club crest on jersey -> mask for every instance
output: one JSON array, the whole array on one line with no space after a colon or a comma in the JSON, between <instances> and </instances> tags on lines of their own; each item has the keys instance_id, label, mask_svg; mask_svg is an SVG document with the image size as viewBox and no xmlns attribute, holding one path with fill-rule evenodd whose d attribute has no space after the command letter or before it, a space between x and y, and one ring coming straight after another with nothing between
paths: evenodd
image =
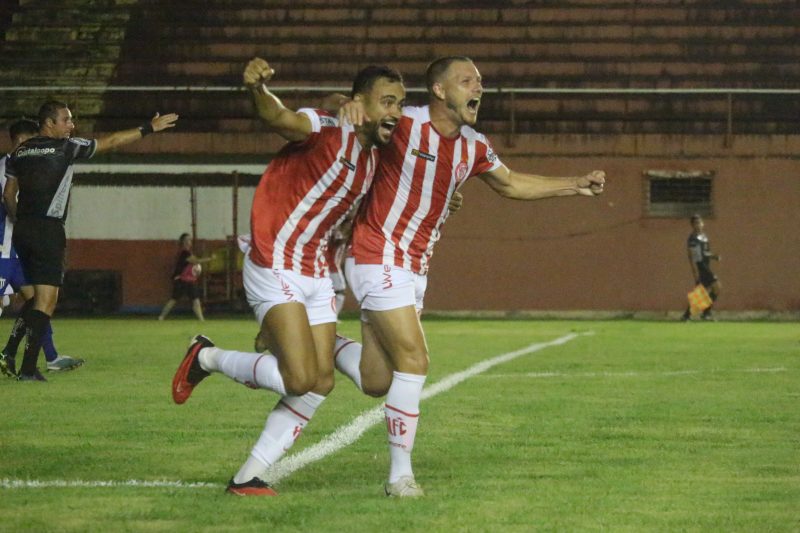
<instances>
[{"instance_id":1,"label":"club crest on jersey","mask_svg":"<svg viewBox=\"0 0 800 533\"><path fill-rule=\"evenodd\" d=\"M467 162L461 161L457 166L454 173L457 184L461 182L467 177L468 167Z\"/></svg>"},{"instance_id":2,"label":"club crest on jersey","mask_svg":"<svg viewBox=\"0 0 800 533\"><path fill-rule=\"evenodd\" d=\"M348 160L343 156L341 156L339 160L340 164L341 163L351 171L355 171L356 167L353 163Z\"/></svg>"},{"instance_id":3,"label":"club crest on jersey","mask_svg":"<svg viewBox=\"0 0 800 533\"><path fill-rule=\"evenodd\" d=\"M433 162L436 160L436 156L421 151L417 149L412 149L412 155L422 158L428 161Z\"/></svg>"}]
</instances>

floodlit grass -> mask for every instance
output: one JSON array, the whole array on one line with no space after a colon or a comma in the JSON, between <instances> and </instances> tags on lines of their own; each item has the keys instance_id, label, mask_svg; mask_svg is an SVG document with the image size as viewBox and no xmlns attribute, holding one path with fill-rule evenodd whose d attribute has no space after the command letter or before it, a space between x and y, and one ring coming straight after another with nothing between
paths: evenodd
<instances>
[{"instance_id":1,"label":"floodlit grass","mask_svg":"<svg viewBox=\"0 0 800 533\"><path fill-rule=\"evenodd\" d=\"M201 325L189 320L55 320L56 342L63 353L88 359L85 367L68 374L47 374L50 383L19 383L0 378L0 395L4 409L0 439L0 479L50 482L156 480L211 483L213 487L183 488L134 487L0 488L0 530L5 531L467 531L644 531L800 531L800 329L797 324L749 323L703 323L434 320L425 321L432 361L428 385L491 357L576 332L594 332L497 366L423 402L415 453L415 471L428 496L418 501L390 501L381 494L387 470L387 450L383 426L375 425L358 442L294 473L278 483L279 498L239 498L223 495L222 488L246 457L277 397L270 392L249 390L219 375L207 379L183 407L171 404L170 380L191 335L203 331L222 346L249 351L256 328L251 320L213 320ZM380 401L363 396L341 375L336 389L323 405L292 452L307 448ZM357 323L348 319L339 329L357 337ZM12 323L2 320L4 335Z\"/></svg>"}]
</instances>

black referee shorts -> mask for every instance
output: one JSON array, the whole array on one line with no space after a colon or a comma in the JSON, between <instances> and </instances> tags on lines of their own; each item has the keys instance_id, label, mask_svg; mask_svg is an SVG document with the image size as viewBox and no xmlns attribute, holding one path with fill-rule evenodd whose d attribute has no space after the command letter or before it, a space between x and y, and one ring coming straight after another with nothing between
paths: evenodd
<instances>
[{"instance_id":1,"label":"black referee shorts","mask_svg":"<svg viewBox=\"0 0 800 533\"><path fill-rule=\"evenodd\" d=\"M17 253L27 280L32 285L42 285L61 286L64 278L66 241L65 228L61 220L52 218L25 218L17 221L14 228L12 241Z\"/></svg>"},{"instance_id":2,"label":"black referee shorts","mask_svg":"<svg viewBox=\"0 0 800 533\"><path fill-rule=\"evenodd\" d=\"M700 280L699 280L702 285L707 288L711 287L718 279L717 277L710 269L706 268L698 267L699 274Z\"/></svg>"}]
</instances>

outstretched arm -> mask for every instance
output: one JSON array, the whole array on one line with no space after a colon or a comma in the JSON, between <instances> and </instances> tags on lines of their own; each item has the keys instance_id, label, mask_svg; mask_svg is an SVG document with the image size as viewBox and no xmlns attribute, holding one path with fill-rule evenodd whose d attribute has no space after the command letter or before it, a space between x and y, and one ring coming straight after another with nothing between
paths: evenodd
<instances>
[{"instance_id":1,"label":"outstretched arm","mask_svg":"<svg viewBox=\"0 0 800 533\"><path fill-rule=\"evenodd\" d=\"M162 116L157 112L152 119L144 125L139 127L120 131L101 137L96 140L96 148L95 153L111 150L121 146L129 144L139 140L147 134L157 132L174 127L178 118L177 114L172 113Z\"/></svg>"},{"instance_id":2,"label":"outstretched arm","mask_svg":"<svg viewBox=\"0 0 800 533\"><path fill-rule=\"evenodd\" d=\"M596 170L584 176L576 177L549 177L523 173L511 170L506 165L502 165L495 170L485 173L480 176L492 189L502 196L507 198L525 200L534 200L557 196L569 196L573 195L596 196L603 192L605 180L605 171Z\"/></svg>"},{"instance_id":3,"label":"outstretched arm","mask_svg":"<svg viewBox=\"0 0 800 533\"><path fill-rule=\"evenodd\" d=\"M265 85L273 76L275 72L266 61L260 58L254 58L247 65L243 74L243 83L250 91L259 116L270 128L289 141L301 141L307 138L312 131L312 125L310 119L305 115L286 108L277 96L270 92Z\"/></svg>"}]
</instances>

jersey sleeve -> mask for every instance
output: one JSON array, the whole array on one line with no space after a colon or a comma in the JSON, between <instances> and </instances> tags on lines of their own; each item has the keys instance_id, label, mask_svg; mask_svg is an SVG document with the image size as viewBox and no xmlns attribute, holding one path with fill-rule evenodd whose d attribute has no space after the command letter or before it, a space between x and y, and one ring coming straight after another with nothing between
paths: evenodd
<instances>
[{"instance_id":1,"label":"jersey sleeve","mask_svg":"<svg viewBox=\"0 0 800 533\"><path fill-rule=\"evenodd\" d=\"M313 133L317 133L321 132L323 128L332 127L338 127L338 121L336 117L325 111L318 109L306 108L302 108L298 110L298 112L304 114L310 119Z\"/></svg>"},{"instance_id":2,"label":"jersey sleeve","mask_svg":"<svg viewBox=\"0 0 800 533\"><path fill-rule=\"evenodd\" d=\"M494 151L488 139L482 135L476 144L476 157L471 175L477 175L493 171L502 166L502 163L497 155Z\"/></svg>"},{"instance_id":3,"label":"jersey sleeve","mask_svg":"<svg viewBox=\"0 0 800 533\"><path fill-rule=\"evenodd\" d=\"M68 148L66 152L71 155L72 160L87 159L91 158L95 154L97 146L97 141L93 139L75 138L70 138L68 141Z\"/></svg>"}]
</instances>

